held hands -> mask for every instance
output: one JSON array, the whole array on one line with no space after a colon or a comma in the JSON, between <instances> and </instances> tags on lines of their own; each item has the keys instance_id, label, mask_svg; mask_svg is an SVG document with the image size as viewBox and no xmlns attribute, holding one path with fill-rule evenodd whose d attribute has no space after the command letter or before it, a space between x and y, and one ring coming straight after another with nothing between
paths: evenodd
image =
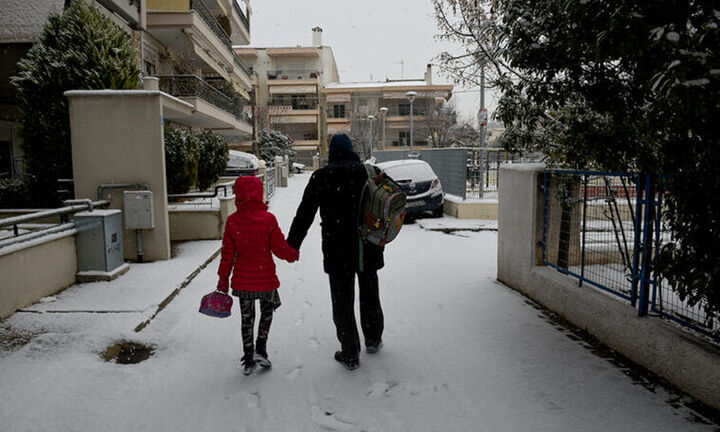
<instances>
[{"instance_id":1,"label":"held hands","mask_svg":"<svg viewBox=\"0 0 720 432\"><path fill-rule=\"evenodd\" d=\"M298 251L294 248L291 247L291 251L293 252L291 259L288 260L289 263L291 263L295 262L299 260L299 251Z\"/></svg>"}]
</instances>

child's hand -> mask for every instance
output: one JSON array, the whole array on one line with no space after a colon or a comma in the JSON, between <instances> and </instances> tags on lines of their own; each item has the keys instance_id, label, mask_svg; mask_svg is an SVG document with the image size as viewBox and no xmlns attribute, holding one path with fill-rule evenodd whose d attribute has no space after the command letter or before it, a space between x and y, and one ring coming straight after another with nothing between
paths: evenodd
<instances>
[{"instance_id":1,"label":"child's hand","mask_svg":"<svg viewBox=\"0 0 720 432\"><path fill-rule=\"evenodd\" d=\"M217 287L216 289L224 293L228 293L229 289L229 285L227 280L220 280L218 283Z\"/></svg>"},{"instance_id":2,"label":"child's hand","mask_svg":"<svg viewBox=\"0 0 720 432\"><path fill-rule=\"evenodd\" d=\"M295 262L299 260L299 251L293 248L291 248L294 253L292 259L287 262L291 262L289 263Z\"/></svg>"}]
</instances>

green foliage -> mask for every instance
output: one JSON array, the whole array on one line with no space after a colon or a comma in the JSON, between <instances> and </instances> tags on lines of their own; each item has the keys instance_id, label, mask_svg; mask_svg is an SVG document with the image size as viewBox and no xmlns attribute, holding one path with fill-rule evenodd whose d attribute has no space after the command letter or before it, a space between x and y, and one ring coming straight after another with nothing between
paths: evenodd
<instances>
[{"instance_id":1,"label":"green foliage","mask_svg":"<svg viewBox=\"0 0 720 432\"><path fill-rule=\"evenodd\" d=\"M656 269L691 305L702 305L710 317L720 313L720 199L720 103L720 17L712 3L700 0L643 2L635 0L579 1L553 0L433 0L445 38L465 43L467 56L445 56L456 79L468 81L468 70L490 69L494 85L503 93L495 115L507 125L501 143L506 147L544 152L557 165L580 169L589 168L617 171L637 171L667 176L664 217L674 236L663 246ZM446 18L461 14L463 19ZM453 32L453 23L461 26Z\"/></svg>"},{"instance_id":2,"label":"green foliage","mask_svg":"<svg viewBox=\"0 0 720 432\"><path fill-rule=\"evenodd\" d=\"M225 172L228 161L228 146L224 138L217 134L211 131L204 131L196 134L200 150L200 155L198 163L198 169L197 188L200 190L205 190L215 183L221 174Z\"/></svg>"},{"instance_id":3,"label":"green foliage","mask_svg":"<svg viewBox=\"0 0 720 432\"><path fill-rule=\"evenodd\" d=\"M164 132L165 142L165 157L167 189L169 194L180 194L187 193L198 180L198 164L200 157L200 144L196 134L186 130L172 127L166 127Z\"/></svg>"},{"instance_id":4,"label":"green foliage","mask_svg":"<svg viewBox=\"0 0 720 432\"><path fill-rule=\"evenodd\" d=\"M5 208L28 208L33 206L28 196L28 186L25 178L8 178L4 179L0 179L0 207Z\"/></svg>"},{"instance_id":5,"label":"green foliage","mask_svg":"<svg viewBox=\"0 0 720 432\"><path fill-rule=\"evenodd\" d=\"M64 91L78 89L135 89L138 83L139 71L131 37L93 7L87 5L81 1L76 1L60 15L51 15L38 41L19 63L19 75L13 78L23 124L22 131L24 157L27 173L31 175L30 191L37 205L58 205L56 182L58 178L72 178L72 168L68 106Z\"/></svg>"},{"instance_id":6,"label":"green foliage","mask_svg":"<svg viewBox=\"0 0 720 432\"><path fill-rule=\"evenodd\" d=\"M275 156L283 156L287 155L291 157L296 155L296 151L292 146L288 137L277 131L271 130L264 130L260 132L257 140L253 142L254 145L257 150L258 157L268 163L273 162Z\"/></svg>"}]
</instances>

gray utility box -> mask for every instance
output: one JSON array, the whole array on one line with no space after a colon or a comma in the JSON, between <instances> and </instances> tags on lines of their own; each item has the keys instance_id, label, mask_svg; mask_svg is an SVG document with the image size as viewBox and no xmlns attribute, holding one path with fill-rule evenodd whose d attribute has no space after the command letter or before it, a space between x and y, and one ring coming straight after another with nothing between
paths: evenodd
<instances>
[{"instance_id":1,"label":"gray utility box","mask_svg":"<svg viewBox=\"0 0 720 432\"><path fill-rule=\"evenodd\" d=\"M153 191L124 191L124 205L125 229L154 229L153 197Z\"/></svg>"},{"instance_id":2,"label":"gray utility box","mask_svg":"<svg viewBox=\"0 0 720 432\"><path fill-rule=\"evenodd\" d=\"M77 245L78 272L84 272L89 271L110 272L124 263L123 254L122 222L122 213L119 209L112 210L96 210L78 213L74 217L74 223L78 231L76 239Z\"/></svg>"}]
</instances>

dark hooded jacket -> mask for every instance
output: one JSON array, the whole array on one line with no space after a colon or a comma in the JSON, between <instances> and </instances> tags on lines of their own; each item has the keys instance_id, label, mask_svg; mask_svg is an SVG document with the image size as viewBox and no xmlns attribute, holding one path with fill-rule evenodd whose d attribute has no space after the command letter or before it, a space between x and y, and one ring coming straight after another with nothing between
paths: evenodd
<instances>
[{"instance_id":1,"label":"dark hooded jacket","mask_svg":"<svg viewBox=\"0 0 720 432\"><path fill-rule=\"evenodd\" d=\"M289 262L298 260L298 252L287 244L274 216L267 211L267 207L263 202L263 189L261 180L253 176L243 176L236 179L234 186L237 211L228 217L223 238L220 263L218 271L219 278L218 289L227 293L229 284L228 280L232 270L232 280L231 285L233 290L256 291L270 291L278 288L280 284L275 272L275 265L272 254Z\"/></svg>"},{"instance_id":2,"label":"dark hooded jacket","mask_svg":"<svg viewBox=\"0 0 720 432\"><path fill-rule=\"evenodd\" d=\"M349 138L336 135L330 143L328 165L313 173L305 190L288 235L288 243L298 251L319 207L321 220L322 246L324 261L324 269L326 273L359 271L360 244L358 226L358 215L361 192L367 180L367 173L359 158L353 151ZM362 248L364 270L378 270L384 265L382 248L365 241Z\"/></svg>"}]
</instances>

